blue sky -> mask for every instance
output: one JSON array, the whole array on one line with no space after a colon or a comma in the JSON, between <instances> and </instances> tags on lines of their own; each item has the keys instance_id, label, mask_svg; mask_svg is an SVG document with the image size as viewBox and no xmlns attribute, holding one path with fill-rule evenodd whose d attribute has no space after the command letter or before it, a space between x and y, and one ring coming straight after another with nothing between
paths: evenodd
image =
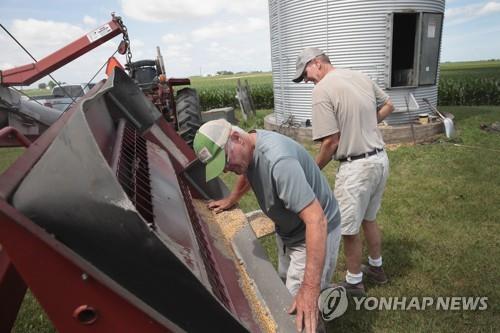
<instances>
[{"instance_id":1,"label":"blue sky","mask_svg":"<svg viewBox=\"0 0 500 333\"><path fill-rule=\"evenodd\" d=\"M244 71L261 70L266 71L271 70L268 13L267 0L116 0L110 1L84 0L48 0L42 1L24 0L21 7L18 0L0 0L0 21L37 59L44 56L110 20L110 13L115 12L122 17L129 31L132 45L133 60L155 58L156 46L160 46L165 59L168 75L176 77L204 74L212 74L219 70ZM447 0L441 57L441 61L481 60L500 57L500 0L488 1ZM68 82L86 82L115 50L120 38L116 38L54 73L56 80ZM30 58L8 37L4 31L0 30L0 70L31 62ZM46 77L42 82L48 82Z\"/></svg>"}]
</instances>

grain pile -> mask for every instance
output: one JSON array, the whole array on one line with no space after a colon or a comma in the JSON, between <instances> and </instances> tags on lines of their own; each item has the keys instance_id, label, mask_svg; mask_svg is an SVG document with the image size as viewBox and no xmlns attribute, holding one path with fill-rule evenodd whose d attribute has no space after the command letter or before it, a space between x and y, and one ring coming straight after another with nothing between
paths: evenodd
<instances>
[{"instance_id":1,"label":"grain pile","mask_svg":"<svg viewBox=\"0 0 500 333\"><path fill-rule=\"evenodd\" d=\"M260 238L271 234L275 232L275 226L274 222L261 212L257 214L253 214L250 216L247 215L247 217L255 234L257 238Z\"/></svg>"},{"instance_id":2,"label":"grain pile","mask_svg":"<svg viewBox=\"0 0 500 333\"><path fill-rule=\"evenodd\" d=\"M216 214L207 207L207 201L193 199L193 204L201 219L207 223L211 233L217 240L216 245L221 252L232 259L238 272L240 277L239 281L241 288L245 295L250 305L253 314L260 326L263 332L274 333L277 329L276 324L272 318L268 309L260 300L257 296L257 292L253 281L246 271L243 263L237 259L232 249L231 241L237 232L241 230L248 222L243 212L238 208Z\"/></svg>"}]
</instances>

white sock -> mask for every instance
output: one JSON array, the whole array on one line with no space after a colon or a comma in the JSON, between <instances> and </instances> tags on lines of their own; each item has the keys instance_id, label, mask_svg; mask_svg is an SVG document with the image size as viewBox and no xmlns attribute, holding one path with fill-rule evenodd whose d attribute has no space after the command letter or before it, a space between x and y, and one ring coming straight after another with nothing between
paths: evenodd
<instances>
[{"instance_id":1,"label":"white sock","mask_svg":"<svg viewBox=\"0 0 500 333\"><path fill-rule=\"evenodd\" d=\"M381 267L382 265L382 258L380 255L380 257L376 259L372 259L369 255L368 257L368 262L370 266L377 267Z\"/></svg>"},{"instance_id":2,"label":"white sock","mask_svg":"<svg viewBox=\"0 0 500 333\"><path fill-rule=\"evenodd\" d=\"M354 274L348 271L347 270L346 278L346 282L350 284L357 284L361 282L362 282L363 273L361 272L357 274Z\"/></svg>"}]
</instances>

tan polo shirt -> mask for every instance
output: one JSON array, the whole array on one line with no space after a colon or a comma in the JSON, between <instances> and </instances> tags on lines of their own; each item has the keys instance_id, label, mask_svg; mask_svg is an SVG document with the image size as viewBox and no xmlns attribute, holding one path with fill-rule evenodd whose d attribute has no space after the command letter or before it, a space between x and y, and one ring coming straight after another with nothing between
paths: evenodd
<instances>
[{"instance_id":1,"label":"tan polo shirt","mask_svg":"<svg viewBox=\"0 0 500 333\"><path fill-rule=\"evenodd\" d=\"M313 140L319 140L327 136L340 132L340 140L338 148L334 156L336 160L350 156L358 155L372 151L376 148L384 148L384 142L381 134L377 126L377 116L376 111L384 105L389 96L381 89L367 76L360 72L346 69L336 68L324 77L314 88L312 94L312 126Z\"/></svg>"}]
</instances>

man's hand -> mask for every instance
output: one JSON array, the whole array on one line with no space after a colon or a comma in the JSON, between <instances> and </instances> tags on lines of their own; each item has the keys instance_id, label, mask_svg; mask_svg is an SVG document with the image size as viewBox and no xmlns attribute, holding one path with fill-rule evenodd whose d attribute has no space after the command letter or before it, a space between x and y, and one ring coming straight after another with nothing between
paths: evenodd
<instances>
[{"instance_id":1,"label":"man's hand","mask_svg":"<svg viewBox=\"0 0 500 333\"><path fill-rule=\"evenodd\" d=\"M229 197L227 197L220 200L208 202L208 208L212 210L217 214L225 210L227 210L234 206L236 203Z\"/></svg>"},{"instance_id":2,"label":"man's hand","mask_svg":"<svg viewBox=\"0 0 500 333\"><path fill-rule=\"evenodd\" d=\"M226 197L220 200L212 201L208 203L208 208L212 210L217 214L223 211L231 208L238 203L241 198L250 188L250 184L247 179L245 175L239 175L236 181L235 187L230 194Z\"/></svg>"},{"instance_id":3,"label":"man's hand","mask_svg":"<svg viewBox=\"0 0 500 333\"><path fill-rule=\"evenodd\" d=\"M296 327L298 332L302 332L305 325L305 333L315 333L317 328L319 311L317 303L320 292L320 286L311 286L303 284L297 294L291 307L288 312L290 314L296 313Z\"/></svg>"},{"instance_id":4,"label":"man's hand","mask_svg":"<svg viewBox=\"0 0 500 333\"><path fill-rule=\"evenodd\" d=\"M327 221L322 208L318 200L314 199L310 204L300 211L299 216L306 225L306 265L303 280L301 286L288 313L296 312L296 327L299 333L305 327L306 332L315 333L317 328L318 320L318 306L317 304L320 291L321 278L324 266L325 252L327 232Z\"/></svg>"},{"instance_id":5,"label":"man's hand","mask_svg":"<svg viewBox=\"0 0 500 333\"><path fill-rule=\"evenodd\" d=\"M390 98L388 99L387 99L385 103L377 112L377 123L378 123L382 122L385 118L393 112L395 108L394 107Z\"/></svg>"},{"instance_id":6,"label":"man's hand","mask_svg":"<svg viewBox=\"0 0 500 333\"><path fill-rule=\"evenodd\" d=\"M319 153L316 155L315 160L319 168L322 169L329 163L337 149L339 144L340 136L340 132L327 136L322 139Z\"/></svg>"}]
</instances>

